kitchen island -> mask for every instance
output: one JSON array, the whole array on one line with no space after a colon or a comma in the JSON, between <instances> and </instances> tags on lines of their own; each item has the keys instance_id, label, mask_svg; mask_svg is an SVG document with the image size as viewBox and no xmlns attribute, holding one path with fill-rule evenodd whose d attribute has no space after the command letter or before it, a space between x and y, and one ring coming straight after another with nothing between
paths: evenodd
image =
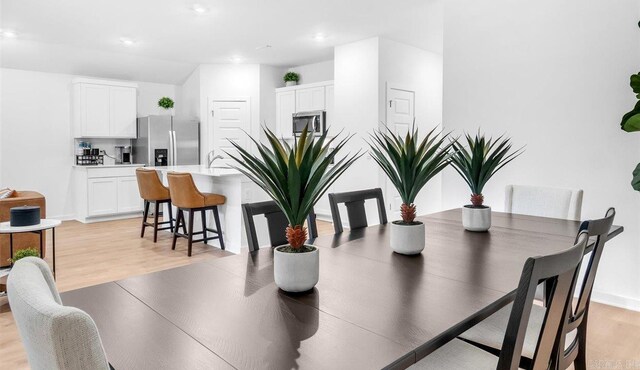
<instances>
[{"instance_id":1,"label":"kitchen island","mask_svg":"<svg viewBox=\"0 0 640 370\"><path fill-rule=\"evenodd\" d=\"M270 199L266 193L248 178L237 170L224 166L210 168L199 165L187 165L183 166L150 167L160 172L163 183L168 186L167 172L179 172L191 174L198 189L203 192L220 194L226 196L226 203L218 207L220 215L223 234L226 250L236 254L240 252L242 247L246 247L247 243L243 225L241 204L245 203L262 201ZM266 242L268 235L266 231L266 225L257 226L259 240ZM200 214L195 215L194 231L201 231ZM212 215L208 212L207 216L208 226L215 229ZM219 242L216 238L207 243L213 246L220 247ZM174 210L174 215L178 214Z\"/></svg>"}]
</instances>

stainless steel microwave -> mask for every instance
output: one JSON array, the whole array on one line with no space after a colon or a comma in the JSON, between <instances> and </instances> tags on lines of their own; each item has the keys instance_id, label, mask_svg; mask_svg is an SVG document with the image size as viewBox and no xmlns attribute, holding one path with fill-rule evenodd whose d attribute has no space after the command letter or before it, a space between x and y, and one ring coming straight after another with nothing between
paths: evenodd
<instances>
[{"instance_id":1,"label":"stainless steel microwave","mask_svg":"<svg viewBox=\"0 0 640 370\"><path fill-rule=\"evenodd\" d=\"M312 130L315 135L321 135L325 132L326 128L326 112L322 110L318 111L314 111L302 112L294 113L292 117L293 123L293 136L300 136L304 128L308 126L308 130Z\"/></svg>"}]
</instances>

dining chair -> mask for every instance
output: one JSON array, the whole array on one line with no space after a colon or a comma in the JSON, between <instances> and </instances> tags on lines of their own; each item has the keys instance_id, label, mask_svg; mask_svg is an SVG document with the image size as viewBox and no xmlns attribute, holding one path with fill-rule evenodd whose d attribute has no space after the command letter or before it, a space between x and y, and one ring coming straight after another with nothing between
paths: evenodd
<instances>
[{"instance_id":1,"label":"dining chair","mask_svg":"<svg viewBox=\"0 0 640 370\"><path fill-rule=\"evenodd\" d=\"M529 258L525 262L515 297L508 314L508 319L501 343L499 355L495 355L460 339L454 339L417 362L409 369L487 369L510 370L521 368L539 370L553 369L557 366L559 334L564 322L565 310L572 295L572 288L578 275L580 264L588 239L587 231L582 231L573 247L556 254ZM553 288L550 295L549 306L542 317L539 338L534 348L534 354L529 364L520 364L521 357L528 330L527 325L533 305L535 292L538 282L542 279L553 280Z\"/></svg>"},{"instance_id":2,"label":"dining chair","mask_svg":"<svg viewBox=\"0 0 640 370\"><path fill-rule=\"evenodd\" d=\"M380 224L386 224L387 220L386 209L381 188L374 188L372 189L360 190L356 191L337 193L331 193L328 195L332 217L334 228L336 234L344 232L338 204L344 203L346 207L349 224L351 230L367 227L368 225L364 202L368 199L376 199L377 201L379 220Z\"/></svg>"},{"instance_id":3,"label":"dining chair","mask_svg":"<svg viewBox=\"0 0 640 370\"><path fill-rule=\"evenodd\" d=\"M604 218L581 222L578 236L586 232L588 236L595 239L592 250L584 258L583 264L586 268L584 276L579 279L577 284L572 290L572 298L578 292L578 298L574 306L573 298L569 303L563 325L560 347L565 349L559 356L558 369L564 370L573 363L575 370L586 370L586 360L587 320L592 291L600 259L612 225L615 217L615 209L610 207ZM508 316L512 305L508 305L462 334L460 338L468 342L495 353L499 351L507 326ZM530 362L533 357L545 310L543 306L533 305L522 352L523 363Z\"/></svg>"},{"instance_id":4,"label":"dining chair","mask_svg":"<svg viewBox=\"0 0 640 370\"><path fill-rule=\"evenodd\" d=\"M289 223L285 215L278 206L275 201L263 201L265 202L248 203L242 204L242 210L249 249L251 252L256 251L261 247L258 241L254 217L258 215L262 215L266 218L271 247L287 244L286 234L285 230ZM314 239L318 237L316 217L313 207L307 219L307 226L310 238Z\"/></svg>"},{"instance_id":5,"label":"dining chair","mask_svg":"<svg viewBox=\"0 0 640 370\"><path fill-rule=\"evenodd\" d=\"M505 191L505 212L519 214L573 220L579 221L581 217L583 190L554 188L522 185L507 185Z\"/></svg>"},{"instance_id":6,"label":"dining chair","mask_svg":"<svg viewBox=\"0 0 640 370\"><path fill-rule=\"evenodd\" d=\"M8 278L7 289L10 306L26 351L30 369L110 369L96 325L87 313L77 308L63 305L50 269L42 259L35 257L25 257L15 263Z\"/></svg>"}]
</instances>

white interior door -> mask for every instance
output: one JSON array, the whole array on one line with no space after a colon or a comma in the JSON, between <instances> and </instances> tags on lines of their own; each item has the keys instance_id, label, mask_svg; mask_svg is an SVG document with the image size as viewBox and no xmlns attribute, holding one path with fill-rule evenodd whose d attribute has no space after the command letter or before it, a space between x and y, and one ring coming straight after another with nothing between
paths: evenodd
<instances>
[{"instance_id":1,"label":"white interior door","mask_svg":"<svg viewBox=\"0 0 640 370\"><path fill-rule=\"evenodd\" d=\"M386 118L387 125L391 131L404 136L407 133L414 121L415 113L415 92L411 90L394 87L387 85ZM400 218L400 208L402 201L396 189L385 175L385 200L387 204L387 210L392 221Z\"/></svg>"},{"instance_id":2,"label":"white interior door","mask_svg":"<svg viewBox=\"0 0 640 370\"><path fill-rule=\"evenodd\" d=\"M210 150L215 150L215 153L225 157L224 163L230 161L226 152L236 155L237 152L229 140L239 144L244 148L250 147L247 134L251 135L249 101L247 100L214 100L212 106L213 116L211 120L212 124L209 131L211 136L209 140L210 146Z\"/></svg>"}]
</instances>

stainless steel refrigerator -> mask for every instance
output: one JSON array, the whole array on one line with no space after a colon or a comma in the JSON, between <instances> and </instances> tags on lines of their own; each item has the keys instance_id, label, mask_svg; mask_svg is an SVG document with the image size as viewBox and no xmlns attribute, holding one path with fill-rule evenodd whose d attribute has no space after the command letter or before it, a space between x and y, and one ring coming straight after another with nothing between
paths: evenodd
<instances>
[{"instance_id":1,"label":"stainless steel refrigerator","mask_svg":"<svg viewBox=\"0 0 640 370\"><path fill-rule=\"evenodd\" d=\"M200 164L200 125L197 119L182 117L160 116L139 117L137 121L138 129L138 137L133 142L133 157L137 163L144 163L150 166L156 166L191 165Z\"/></svg>"}]
</instances>

